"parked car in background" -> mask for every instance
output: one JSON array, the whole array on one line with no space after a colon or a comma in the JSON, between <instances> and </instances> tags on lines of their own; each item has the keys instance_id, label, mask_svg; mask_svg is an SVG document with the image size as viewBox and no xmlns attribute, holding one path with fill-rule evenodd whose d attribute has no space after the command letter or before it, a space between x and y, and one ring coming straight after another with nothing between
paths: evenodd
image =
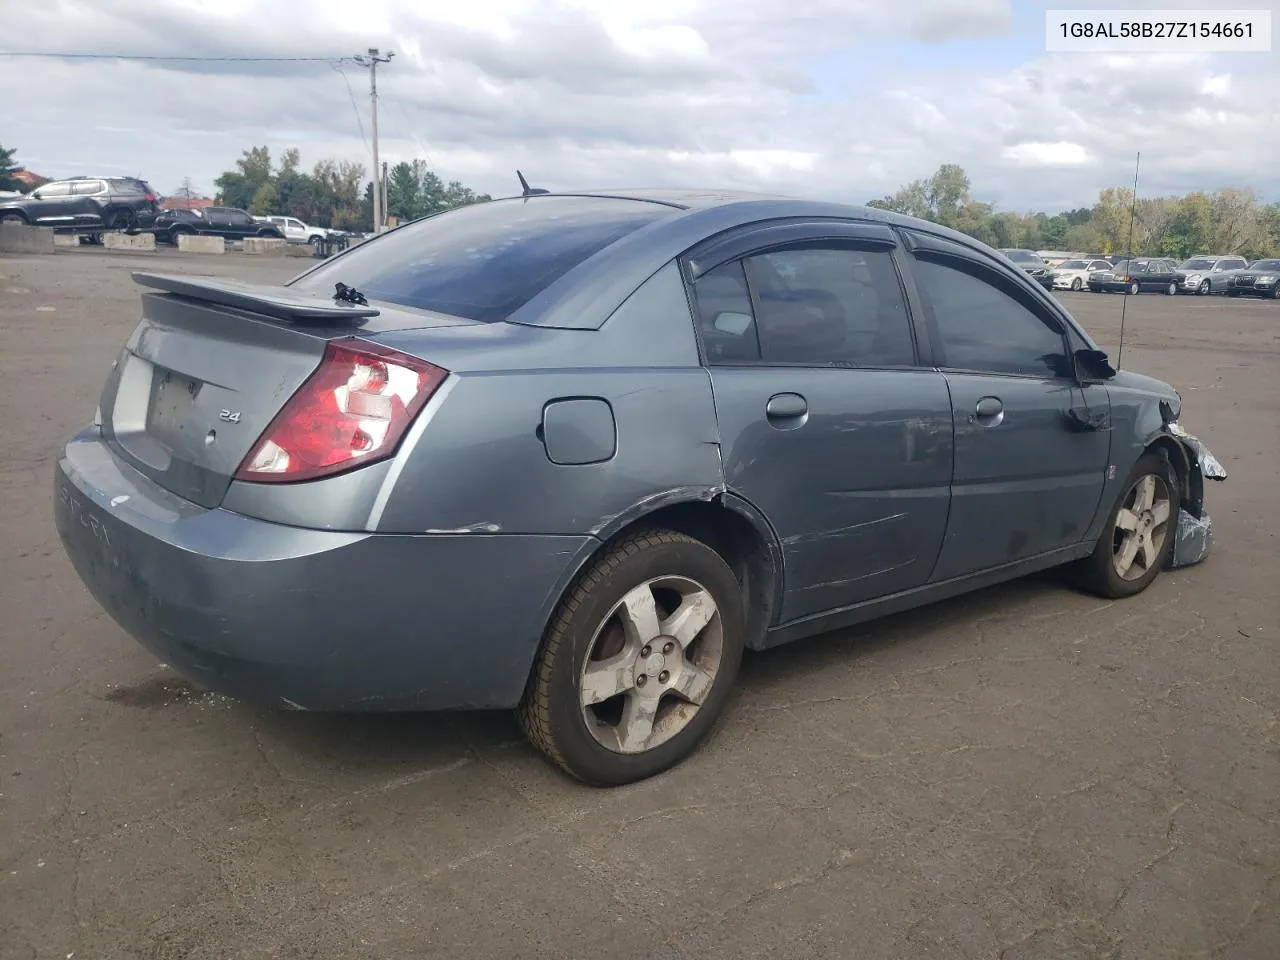
<instances>
[{"instance_id":1,"label":"parked car in background","mask_svg":"<svg viewBox=\"0 0 1280 960\"><path fill-rule=\"evenodd\" d=\"M1226 289L1229 296L1253 296L1280 299L1280 259L1265 259L1256 261L1248 266L1233 273L1229 284Z\"/></svg>"},{"instance_id":2,"label":"parked car in background","mask_svg":"<svg viewBox=\"0 0 1280 960\"><path fill-rule=\"evenodd\" d=\"M198 226L202 218L198 209L164 209L156 216L150 231L155 235L158 242L164 242L176 244L178 235L185 232L192 233L200 232ZM180 224L187 225L189 229L175 229Z\"/></svg>"},{"instance_id":3,"label":"parked car in background","mask_svg":"<svg viewBox=\"0 0 1280 960\"><path fill-rule=\"evenodd\" d=\"M549 759L590 784L638 781L679 763L704 740L729 702L744 648L765 649L1071 562L1088 588L1111 599L1138 595L1167 567L1199 562L1212 547L1204 478L1225 478L1218 461L1178 424L1183 402L1171 385L1111 365L1076 320L1004 255L944 226L869 208L723 192L617 190L604 194L541 194L468 205L395 229L321 263L284 286L207 277L142 275L141 319L109 372L94 421L64 447L52 481L56 527L75 570L99 603L149 650L198 684L254 701L302 710L516 709L525 733Z\"/></svg>"},{"instance_id":4,"label":"parked car in background","mask_svg":"<svg viewBox=\"0 0 1280 960\"><path fill-rule=\"evenodd\" d=\"M330 237L333 232L325 228L312 226L294 217L272 215L254 218L260 222L270 224L278 228L290 243L303 243L315 245Z\"/></svg>"},{"instance_id":5,"label":"parked car in background","mask_svg":"<svg viewBox=\"0 0 1280 960\"><path fill-rule=\"evenodd\" d=\"M127 230L145 229L152 224L160 208L157 195L146 181L125 177L77 177L47 182L28 194L0 200L0 220L51 227L59 231L82 231L95 228L106 230L120 229Z\"/></svg>"},{"instance_id":6,"label":"parked car in background","mask_svg":"<svg viewBox=\"0 0 1280 960\"><path fill-rule=\"evenodd\" d=\"M1036 282L1042 287L1049 290L1053 289L1053 274L1044 259L1030 249L1010 248L999 251L1020 267Z\"/></svg>"},{"instance_id":7,"label":"parked car in background","mask_svg":"<svg viewBox=\"0 0 1280 960\"><path fill-rule=\"evenodd\" d=\"M1088 277L1094 272L1112 269L1112 264L1103 259L1074 259L1065 261L1053 270L1053 289L1067 289L1077 291L1082 290L1087 283Z\"/></svg>"},{"instance_id":8,"label":"parked car in background","mask_svg":"<svg viewBox=\"0 0 1280 960\"><path fill-rule=\"evenodd\" d=\"M235 208L211 207L195 210L166 210L157 219L152 229L158 239L176 244L179 236L186 234L213 235L233 240L248 237L264 237L283 238L282 232L273 224L261 223L246 212Z\"/></svg>"},{"instance_id":9,"label":"parked car in background","mask_svg":"<svg viewBox=\"0 0 1280 960\"><path fill-rule=\"evenodd\" d=\"M1110 270L1100 270L1090 274L1086 282L1092 292L1126 292L1132 296L1144 291L1157 291L1172 296L1178 293L1178 284L1176 279L1177 265L1174 260L1165 258L1136 258L1129 260L1122 260L1114 264Z\"/></svg>"},{"instance_id":10,"label":"parked car in background","mask_svg":"<svg viewBox=\"0 0 1280 960\"><path fill-rule=\"evenodd\" d=\"M1235 271L1247 266L1247 260L1240 256L1197 256L1188 259L1178 266L1175 279L1183 292L1205 295L1221 293L1225 292Z\"/></svg>"}]
</instances>

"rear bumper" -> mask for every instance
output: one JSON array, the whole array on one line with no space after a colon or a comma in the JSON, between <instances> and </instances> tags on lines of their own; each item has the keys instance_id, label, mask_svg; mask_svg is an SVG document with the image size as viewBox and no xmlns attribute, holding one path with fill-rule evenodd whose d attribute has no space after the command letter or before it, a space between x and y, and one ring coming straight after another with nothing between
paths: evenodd
<instances>
[{"instance_id":1,"label":"rear bumper","mask_svg":"<svg viewBox=\"0 0 1280 960\"><path fill-rule=\"evenodd\" d=\"M197 684L242 699L312 710L374 711L510 708L520 699L545 622L570 576L595 543L594 538L474 534L403 536L301 529L269 523L217 509L208 510L169 494L116 458L93 430L69 443L55 470L55 517L59 535L76 572L102 607L143 646Z\"/></svg>"}]
</instances>

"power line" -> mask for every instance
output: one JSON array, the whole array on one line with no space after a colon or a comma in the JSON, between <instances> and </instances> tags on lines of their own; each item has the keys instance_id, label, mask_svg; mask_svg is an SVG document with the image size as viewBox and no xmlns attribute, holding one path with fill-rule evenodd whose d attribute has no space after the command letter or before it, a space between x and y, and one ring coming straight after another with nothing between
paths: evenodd
<instances>
[{"instance_id":1,"label":"power line","mask_svg":"<svg viewBox=\"0 0 1280 960\"><path fill-rule=\"evenodd\" d=\"M354 92L347 76L340 63L331 64L331 66L342 78L347 88L351 102L357 121L366 152L370 152L370 146L364 130L362 117L354 96Z\"/></svg>"},{"instance_id":2,"label":"power line","mask_svg":"<svg viewBox=\"0 0 1280 960\"><path fill-rule=\"evenodd\" d=\"M130 61L195 62L242 62L265 63L294 62L338 63L352 58L346 57L314 57L188 56L116 54L10 51L0 51L0 57L40 58L47 59L121 60Z\"/></svg>"}]
</instances>

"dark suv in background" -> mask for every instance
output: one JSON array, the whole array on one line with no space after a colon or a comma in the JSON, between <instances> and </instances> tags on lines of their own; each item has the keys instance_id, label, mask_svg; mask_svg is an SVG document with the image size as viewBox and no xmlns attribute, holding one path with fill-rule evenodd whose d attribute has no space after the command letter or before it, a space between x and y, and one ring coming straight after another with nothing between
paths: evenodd
<instances>
[{"instance_id":1,"label":"dark suv in background","mask_svg":"<svg viewBox=\"0 0 1280 960\"><path fill-rule=\"evenodd\" d=\"M132 230L149 227L153 222L160 208L158 197L146 181L125 177L77 177L48 182L26 195L0 201L0 221L13 221L65 230L104 230L119 229Z\"/></svg>"},{"instance_id":2,"label":"dark suv in background","mask_svg":"<svg viewBox=\"0 0 1280 960\"><path fill-rule=\"evenodd\" d=\"M1033 251L1019 248L1004 248L999 251L1020 267L1036 282L1047 290L1053 290L1053 274L1046 261Z\"/></svg>"}]
</instances>

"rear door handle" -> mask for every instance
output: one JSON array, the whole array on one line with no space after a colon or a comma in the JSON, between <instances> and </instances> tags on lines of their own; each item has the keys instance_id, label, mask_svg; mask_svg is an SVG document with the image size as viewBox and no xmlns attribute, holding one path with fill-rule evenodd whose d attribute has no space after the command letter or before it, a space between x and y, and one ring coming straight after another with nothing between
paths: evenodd
<instances>
[{"instance_id":1,"label":"rear door handle","mask_svg":"<svg viewBox=\"0 0 1280 960\"><path fill-rule=\"evenodd\" d=\"M972 420L984 426L996 426L1003 420L1003 404L999 398L989 396L980 398L977 402Z\"/></svg>"},{"instance_id":2,"label":"rear door handle","mask_svg":"<svg viewBox=\"0 0 1280 960\"><path fill-rule=\"evenodd\" d=\"M766 404L766 415L771 422L780 423L793 421L805 416L808 411L807 400L802 396L795 393L780 393L771 397Z\"/></svg>"}]
</instances>

